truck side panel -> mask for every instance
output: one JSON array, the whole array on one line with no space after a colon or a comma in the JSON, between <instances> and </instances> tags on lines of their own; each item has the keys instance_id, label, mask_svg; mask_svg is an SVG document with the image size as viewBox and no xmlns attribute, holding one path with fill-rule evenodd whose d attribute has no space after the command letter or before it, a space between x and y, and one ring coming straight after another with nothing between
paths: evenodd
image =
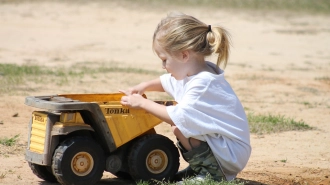
<instances>
[{"instance_id":1,"label":"truck side panel","mask_svg":"<svg viewBox=\"0 0 330 185\"><path fill-rule=\"evenodd\" d=\"M100 106L103 113L106 119L109 129L110 130L117 148L130 141L138 136L143 134L162 122L161 120L142 109L131 109L127 107L121 105L119 101L108 103L106 103Z\"/></svg>"}]
</instances>

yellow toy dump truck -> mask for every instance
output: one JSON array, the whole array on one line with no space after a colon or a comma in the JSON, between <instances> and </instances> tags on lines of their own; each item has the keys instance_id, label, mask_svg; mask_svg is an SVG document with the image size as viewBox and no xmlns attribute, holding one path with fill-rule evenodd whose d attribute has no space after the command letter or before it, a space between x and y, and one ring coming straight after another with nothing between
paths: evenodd
<instances>
[{"instance_id":1,"label":"yellow toy dump truck","mask_svg":"<svg viewBox=\"0 0 330 185\"><path fill-rule=\"evenodd\" d=\"M161 120L142 109L133 109L121 105L120 100L123 94L117 93L113 94L64 94L49 96L34 96L26 97L25 104L40 109L33 112L29 127L28 144L25 157L28 162L30 167L35 175L44 180L53 182L57 181L62 184L94 184L101 179L104 171L107 171L119 177L126 178L131 178L134 180L171 180L179 169L179 153L173 142L168 138L162 135L156 133L154 127L162 122ZM168 107L172 105L176 102L170 101L155 101Z\"/></svg>"}]
</instances>

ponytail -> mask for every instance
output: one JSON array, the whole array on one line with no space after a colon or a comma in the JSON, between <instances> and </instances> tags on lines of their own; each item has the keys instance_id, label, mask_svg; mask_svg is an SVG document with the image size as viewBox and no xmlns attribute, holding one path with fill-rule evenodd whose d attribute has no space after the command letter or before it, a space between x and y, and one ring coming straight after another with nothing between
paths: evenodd
<instances>
[{"instance_id":1,"label":"ponytail","mask_svg":"<svg viewBox=\"0 0 330 185\"><path fill-rule=\"evenodd\" d=\"M214 53L218 54L217 63L218 67L219 66L223 63L224 69L226 66L229 58L230 46L230 36L227 30L219 26L212 27L211 31L209 25L208 30L210 30L207 34L207 40L212 48Z\"/></svg>"}]
</instances>

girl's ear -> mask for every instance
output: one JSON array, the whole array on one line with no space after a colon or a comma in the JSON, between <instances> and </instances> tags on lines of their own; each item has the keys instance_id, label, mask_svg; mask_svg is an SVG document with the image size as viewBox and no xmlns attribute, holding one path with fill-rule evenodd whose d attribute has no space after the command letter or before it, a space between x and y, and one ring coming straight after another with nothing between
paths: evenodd
<instances>
[{"instance_id":1,"label":"girl's ear","mask_svg":"<svg viewBox=\"0 0 330 185\"><path fill-rule=\"evenodd\" d=\"M190 55L189 51L186 50L181 52L182 56L182 59L185 64L189 59L189 55L190 57L189 53Z\"/></svg>"}]
</instances>

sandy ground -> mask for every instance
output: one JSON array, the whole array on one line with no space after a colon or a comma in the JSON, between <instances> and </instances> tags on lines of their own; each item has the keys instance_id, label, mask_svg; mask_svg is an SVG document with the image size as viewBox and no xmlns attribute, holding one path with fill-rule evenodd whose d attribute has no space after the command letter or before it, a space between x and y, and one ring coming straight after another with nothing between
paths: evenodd
<instances>
[{"instance_id":1,"label":"sandy ground","mask_svg":"<svg viewBox=\"0 0 330 185\"><path fill-rule=\"evenodd\" d=\"M159 20L172 10L178 10L195 16L209 24L222 24L231 32L233 44L230 61L226 69L226 76L248 112L277 114L303 121L318 129L304 132L293 131L259 136L252 134L251 139L253 150L249 163L237 177L251 181L250 184L330 184L330 79L330 17L288 13L260 13L201 8L182 8L167 6L161 8L149 7L142 7L136 4L98 2L86 3L68 3L53 1L45 1L40 3L26 2L0 4L0 63L31 64L49 67L61 67L72 68L79 64L115 63L121 66L147 69L161 72L160 61L151 49L152 34ZM19 134L19 143L14 147L7 147L0 145L0 184L50 184L39 179L32 173L24 159L24 152L27 139L27 125L34 108L23 105L25 96L67 93L95 93L114 92L144 80L156 77L155 75L113 73L90 78L81 79L79 83L73 82L63 86L57 86L50 82L44 84L28 83L9 92L0 95L0 138L10 137ZM105 173L99 184L128 184L133 182L118 180L109 173ZM158 132L174 139L167 124L163 123L156 128ZM149 98L165 97L150 93ZM182 159L180 169L187 165Z\"/></svg>"}]
</instances>

